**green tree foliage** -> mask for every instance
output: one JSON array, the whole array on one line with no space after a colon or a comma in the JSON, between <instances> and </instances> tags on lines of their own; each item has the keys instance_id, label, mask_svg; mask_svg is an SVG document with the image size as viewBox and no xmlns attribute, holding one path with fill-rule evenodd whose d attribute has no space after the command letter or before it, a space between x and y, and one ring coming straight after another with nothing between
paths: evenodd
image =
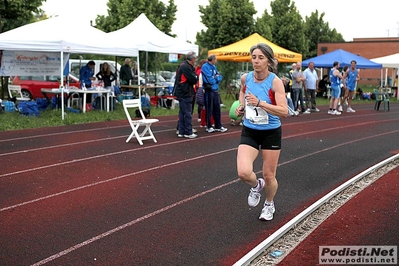
<instances>
[{"instance_id":1,"label":"green tree foliage","mask_svg":"<svg viewBox=\"0 0 399 266\"><path fill-rule=\"evenodd\" d=\"M224 46L238 41L254 33L255 29L255 22L253 17L256 11L252 2L248 0L210 0L208 6L199 6L199 10L202 23L207 27L206 31L203 30L197 34L197 44L205 50L210 50ZM231 63L218 61L217 65L218 69L223 75L223 81L221 87L226 87L235 76L235 72L239 63Z\"/></svg>"},{"instance_id":2,"label":"green tree foliage","mask_svg":"<svg viewBox=\"0 0 399 266\"><path fill-rule=\"evenodd\" d=\"M96 17L96 24L98 28L106 32L115 31L128 25L142 13L144 13L153 24L164 33L171 35L172 25L176 19L175 14L177 10L177 6L174 4L174 0L170 0L167 6L162 1L156 0L109 0L107 4L108 8L108 16L101 15Z\"/></svg>"},{"instance_id":3,"label":"green tree foliage","mask_svg":"<svg viewBox=\"0 0 399 266\"><path fill-rule=\"evenodd\" d=\"M37 20L36 18L37 14L43 14L43 10L39 9L45 0L0 0L0 33L5 32L10 30L24 25L33 22Z\"/></svg>"},{"instance_id":4,"label":"green tree foliage","mask_svg":"<svg viewBox=\"0 0 399 266\"><path fill-rule=\"evenodd\" d=\"M255 32L256 32L265 38L272 42L273 42L272 30L272 26L271 25L273 22L273 17L270 15L269 14L266 9L265 10L262 16L257 19L255 23Z\"/></svg>"},{"instance_id":5,"label":"green tree foliage","mask_svg":"<svg viewBox=\"0 0 399 266\"><path fill-rule=\"evenodd\" d=\"M253 3L248 0L210 0L208 6L199 6L199 10L202 23L207 27L206 31L203 30L197 34L197 42L201 47L205 47L209 50L233 43L242 39L254 33L254 20L253 16L256 12Z\"/></svg>"},{"instance_id":6,"label":"green tree foliage","mask_svg":"<svg viewBox=\"0 0 399 266\"><path fill-rule=\"evenodd\" d=\"M324 18L325 14L324 12L319 16L318 10L311 13L310 17L306 16L305 21L304 27L306 36L308 40L309 47L308 52L304 54L304 58L309 58L317 56L318 53L317 48L318 43L323 42L344 42L342 35L338 33L335 29L331 30L329 26L328 22L324 22Z\"/></svg>"},{"instance_id":7,"label":"green tree foliage","mask_svg":"<svg viewBox=\"0 0 399 266\"><path fill-rule=\"evenodd\" d=\"M290 0L276 0L271 2L270 6L271 5L273 20L272 26L273 42L282 47L290 50L296 52L303 54L307 52L308 48L308 44L305 36L303 19L300 14L295 5L295 3Z\"/></svg>"},{"instance_id":8,"label":"green tree foliage","mask_svg":"<svg viewBox=\"0 0 399 266\"><path fill-rule=\"evenodd\" d=\"M97 17L95 21L96 23L96 27L106 32L114 31L122 28L128 25L142 13L144 13L151 22L161 31L175 38L171 33L172 26L176 18L175 14L177 10L177 6L175 5L174 0L169 0L168 5L165 5L162 1L156 0L109 0L107 4L108 9L107 16L102 15ZM155 71L160 69L160 63L168 61L168 54L162 54L148 53L148 69L151 71ZM140 52L140 69L143 70L146 65L146 52ZM130 36L126 36L126 41L128 42L130 38L140 38L140 36L135 36L133 31Z\"/></svg>"}]
</instances>

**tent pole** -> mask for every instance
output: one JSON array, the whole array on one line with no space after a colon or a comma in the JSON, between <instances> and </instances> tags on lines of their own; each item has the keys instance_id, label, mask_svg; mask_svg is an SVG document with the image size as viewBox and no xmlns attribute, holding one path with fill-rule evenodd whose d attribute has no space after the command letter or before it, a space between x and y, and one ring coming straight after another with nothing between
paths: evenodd
<instances>
[{"instance_id":1,"label":"tent pole","mask_svg":"<svg viewBox=\"0 0 399 266\"><path fill-rule=\"evenodd\" d=\"M63 72L64 68L62 67L64 66L63 59L63 52L61 49L61 54L60 63L61 61L60 74L61 80L60 80L61 98L61 104L62 120L64 120L64 89ZM57 102L56 104L58 104Z\"/></svg>"}]
</instances>

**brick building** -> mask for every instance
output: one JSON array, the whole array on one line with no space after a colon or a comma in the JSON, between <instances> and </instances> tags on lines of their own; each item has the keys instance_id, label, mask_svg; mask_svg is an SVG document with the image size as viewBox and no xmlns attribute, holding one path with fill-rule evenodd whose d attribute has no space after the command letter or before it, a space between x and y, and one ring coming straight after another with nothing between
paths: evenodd
<instances>
[{"instance_id":1,"label":"brick building","mask_svg":"<svg viewBox=\"0 0 399 266\"><path fill-rule=\"evenodd\" d=\"M318 55L334 51L334 50L341 49L363 57L369 59L390 55L392 54L399 53L399 38L354 38L352 42L328 43L318 43ZM373 69L362 69L360 73L360 78L359 85L363 84L376 85L376 86L380 84L381 76L381 70ZM388 72L388 76L391 77L392 73L396 73L397 69L393 70L391 68ZM385 68L383 74L383 79L385 79ZM331 65L334 63L332 61Z\"/></svg>"}]
</instances>

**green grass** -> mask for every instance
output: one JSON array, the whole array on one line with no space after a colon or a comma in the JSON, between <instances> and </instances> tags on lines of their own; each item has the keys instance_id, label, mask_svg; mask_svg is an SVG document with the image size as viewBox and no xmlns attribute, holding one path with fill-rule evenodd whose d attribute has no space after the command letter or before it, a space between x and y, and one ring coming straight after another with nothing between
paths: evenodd
<instances>
[{"instance_id":1,"label":"green grass","mask_svg":"<svg viewBox=\"0 0 399 266\"><path fill-rule=\"evenodd\" d=\"M64 125L79 124L95 122L100 122L118 120L124 120L126 119L122 104L117 104L115 111L107 113L106 111L93 110L86 113L72 113L67 111L63 121L61 115L61 110L55 110L49 109L41 112L39 117L29 117L21 115L17 112L11 113L6 112L0 113L0 131L47 127ZM170 109L151 107L151 117L169 116L178 115L179 108L174 109ZM228 111L235 99L231 96L226 98L226 94L222 90L222 100L226 107L221 110L224 111ZM329 100L322 98L317 98L317 106L329 106ZM368 102L372 103L375 100L354 100L352 104L356 104ZM373 87L368 88L362 86L363 92L373 92ZM397 101L396 98L389 99L394 102ZM196 107L193 112L196 113Z\"/></svg>"}]
</instances>

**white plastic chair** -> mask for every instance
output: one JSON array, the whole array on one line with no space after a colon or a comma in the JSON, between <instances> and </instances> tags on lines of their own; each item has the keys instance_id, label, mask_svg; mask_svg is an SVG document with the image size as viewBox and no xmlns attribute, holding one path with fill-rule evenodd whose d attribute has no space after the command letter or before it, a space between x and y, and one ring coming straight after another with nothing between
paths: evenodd
<instances>
[{"instance_id":1,"label":"white plastic chair","mask_svg":"<svg viewBox=\"0 0 399 266\"><path fill-rule=\"evenodd\" d=\"M152 124L159 121L158 119L147 119L144 115L141 106L141 99L123 99L123 105L127 118L132 129L132 132L127 139L126 142L129 142L131 138L135 137L141 146L143 144L142 140L148 140L152 139L156 143L157 141L151 129ZM136 119L132 119L128 109L138 109L141 116L141 118ZM141 133L139 133L139 129L140 125L145 127Z\"/></svg>"},{"instance_id":2,"label":"white plastic chair","mask_svg":"<svg viewBox=\"0 0 399 266\"><path fill-rule=\"evenodd\" d=\"M26 98L22 95L21 86L19 85L8 85L9 96L11 97L11 98L15 96L17 101L30 101L30 98Z\"/></svg>"}]
</instances>

